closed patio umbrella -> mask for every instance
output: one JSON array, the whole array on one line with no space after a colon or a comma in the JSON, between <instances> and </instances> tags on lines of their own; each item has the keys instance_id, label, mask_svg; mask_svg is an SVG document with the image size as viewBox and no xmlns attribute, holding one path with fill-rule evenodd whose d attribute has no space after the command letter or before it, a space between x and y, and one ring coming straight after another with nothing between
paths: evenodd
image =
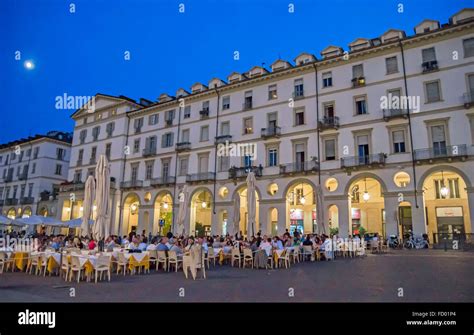
<instances>
[{"instance_id":1,"label":"closed patio umbrella","mask_svg":"<svg viewBox=\"0 0 474 335\"><path fill-rule=\"evenodd\" d=\"M176 232L179 236L179 234L184 234L185 227L184 224L187 212L187 209L189 205L189 193L188 186L185 184L182 189L181 193L179 195L179 208L176 223Z\"/></svg>"},{"instance_id":2,"label":"closed patio umbrella","mask_svg":"<svg viewBox=\"0 0 474 335\"><path fill-rule=\"evenodd\" d=\"M84 196L83 209L83 214L81 228L81 235L84 237L89 235L90 231L88 221L90 219L92 212L95 194L96 183L94 177L91 175L89 175L86 181L85 186Z\"/></svg>"},{"instance_id":3,"label":"closed patio umbrella","mask_svg":"<svg viewBox=\"0 0 474 335\"><path fill-rule=\"evenodd\" d=\"M327 234L326 231L326 225L324 222L324 209L323 198L322 189L320 185L316 186L316 210L317 218L316 216L317 221L318 231L319 234Z\"/></svg>"},{"instance_id":4,"label":"closed patio umbrella","mask_svg":"<svg viewBox=\"0 0 474 335\"><path fill-rule=\"evenodd\" d=\"M234 202L233 215L233 224L234 234L238 233L240 229L239 230L240 224L240 204L241 204L240 200L240 196L237 192L237 196Z\"/></svg>"},{"instance_id":5,"label":"closed patio umbrella","mask_svg":"<svg viewBox=\"0 0 474 335\"><path fill-rule=\"evenodd\" d=\"M96 172L96 195L97 217L95 222L93 226L93 235L96 240L100 240L109 235L110 235L110 212L109 203L110 181L110 170L108 162L105 155L101 155L97 164L95 174Z\"/></svg>"},{"instance_id":6,"label":"closed patio umbrella","mask_svg":"<svg viewBox=\"0 0 474 335\"><path fill-rule=\"evenodd\" d=\"M256 186L255 187L256 181L254 172L249 172L247 178L247 200L248 220L247 235L247 239L250 240L250 236L255 235L256 222L256 198L255 194Z\"/></svg>"}]
</instances>

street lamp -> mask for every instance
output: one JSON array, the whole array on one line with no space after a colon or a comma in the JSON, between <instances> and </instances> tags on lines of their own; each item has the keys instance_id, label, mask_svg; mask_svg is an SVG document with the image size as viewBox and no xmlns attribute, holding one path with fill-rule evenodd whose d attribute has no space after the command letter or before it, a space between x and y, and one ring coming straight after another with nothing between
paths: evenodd
<instances>
[{"instance_id":1,"label":"street lamp","mask_svg":"<svg viewBox=\"0 0 474 335\"><path fill-rule=\"evenodd\" d=\"M445 184L443 171L441 171L442 175L442 179L441 184L440 193L443 198L446 198L449 194L449 189Z\"/></svg>"},{"instance_id":2,"label":"street lamp","mask_svg":"<svg viewBox=\"0 0 474 335\"><path fill-rule=\"evenodd\" d=\"M364 184L365 184L363 196L362 196L364 201L366 202L370 199L370 195L368 191L367 190L366 182L366 178L364 178Z\"/></svg>"}]
</instances>

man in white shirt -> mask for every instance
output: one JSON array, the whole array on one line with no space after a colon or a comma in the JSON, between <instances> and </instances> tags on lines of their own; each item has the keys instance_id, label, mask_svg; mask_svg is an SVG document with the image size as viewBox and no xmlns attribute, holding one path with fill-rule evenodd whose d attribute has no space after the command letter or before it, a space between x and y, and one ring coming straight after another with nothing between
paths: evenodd
<instances>
[{"instance_id":1,"label":"man in white shirt","mask_svg":"<svg viewBox=\"0 0 474 335\"><path fill-rule=\"evenodd\" d=\"M260 249L264 250L266 252L267 256L271 256L272 248L271 240L269 237L267 240L263 241L260 245Z\"/></svg>"}]
</instances>

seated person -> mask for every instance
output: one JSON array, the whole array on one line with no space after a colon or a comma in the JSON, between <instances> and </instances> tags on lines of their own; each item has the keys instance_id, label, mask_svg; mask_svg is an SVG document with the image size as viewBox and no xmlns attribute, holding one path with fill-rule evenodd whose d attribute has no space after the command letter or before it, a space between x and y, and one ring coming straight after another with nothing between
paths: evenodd
<instances>
[{"instance_id":1,"label":"seated person","mask_svg":"<svg viewBox=\"0 0 474 335\"><path fill-rule=\"evenodd\" d=\"M272 249L271 238L267 238L267 240L261 243L259 248L265 251L267 255L267 256L271 256L272 252Z\"/></svg>"}]
</instances>

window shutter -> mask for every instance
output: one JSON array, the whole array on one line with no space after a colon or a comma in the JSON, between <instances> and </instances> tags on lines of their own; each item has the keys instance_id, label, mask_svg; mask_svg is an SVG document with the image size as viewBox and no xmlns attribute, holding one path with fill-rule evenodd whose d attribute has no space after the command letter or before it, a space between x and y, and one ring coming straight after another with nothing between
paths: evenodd
<instances>
[{"instance_id":1,"label":"window shutter","mask_svg":"<svg viewBox=\"0 0 474 335\"><path fill-rule=\"evenodd\" d=\"M400 143L404 142L404 132L402 130L398 130L393 132L393 142L396 143Z\"/></svg>"},{"instance_id":2,"label":"window shutter","mask_svg":"<svg viewBox=\"0 0 474 335\"><path fill-rule=\"evenodd\" d=\"M439 96L439 87L438 82L434 82L432 83L428 83L426 86L427 95L427 99L429 102L434 101L438 101L440 97Z\"/></svg>"},{"instance_id":3,"label":"window shutter","mask_svg":"<svg viewBox=\"0 0 474 335\"><path fill-rule=\"evenodd\" d=\"M369 143L368 139L368 135L361 135L357 137L358 141L358 145L368 145Z\"/></svg>"},{"instance_id":4,"label":"window shutter","mask_svg":"<svg viewBox=\"0 0 474 335\"><path fill-rule=\"evenodd\" d=\"M444 126L440 125L438 126L433 126L431 127L432 133L432 141L435 142L441 142L445 141L445 133Z\"/></svg>"},{"instance_id":5,"label":"window shutter","mask_svg":"<svg viewBox=\"0 0 474 335\"><path fill-rule=\"evenodd\" d=\"M470 38L463 41L464 51L464 57L467 57L474 56L474 38Z\"/></svg>"},{"instance_id":6,"label":"window shutter","mask_svg":"<svg viewBox=\"0 0 474 335\"><path fill-rule=\"evenodd\" d=\"M364 65L361 64L353 66L353 78L363 77L363 66Z\"/></svg>"},{"instance_id":7,"label":"window shutter","mask_svg":"<svg viewBox=\"0 0 474 335\"><path fill-rule=\"evenodd\" d=\"M335 157L335 140L326 140L325 143L325 151L326 157Z\"/></svg>"},{"instance_id":8,"label":"window shutter","mask_svg":"<svg viewBox=\"0 0 474 335\"><path fill-rule=\"evenodd\" d=\"M427 62L436 60L435 49L433 48L429 48L427 49L423 49L422 52L422 56L423 62Z\"/></svg>"}]
</instances>

